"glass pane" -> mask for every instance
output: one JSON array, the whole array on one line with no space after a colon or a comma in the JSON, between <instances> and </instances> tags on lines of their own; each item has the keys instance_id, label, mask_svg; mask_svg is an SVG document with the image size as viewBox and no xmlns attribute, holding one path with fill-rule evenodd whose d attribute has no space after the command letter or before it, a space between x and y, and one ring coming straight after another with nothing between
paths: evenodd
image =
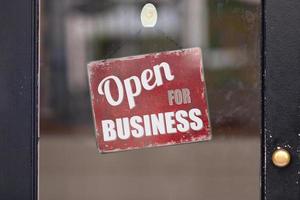
<instances>
[{"instance_id":1,"label":"glass pane","mask_svg":"<svg viewBox=\"0 0 300 200\"><path fill-rule=\"evenodd\" d=\"M143 28L140 19L140 13L143 6L149 2L129 0L120 1L112 0L43 0L41 7L41 114L40 167L40 196L42 200L52 199L77 200L87 199L92 200L105 199L142 200L163 199L248 200L259 199L260 128L260 87L260 0L191 0L187 1L171 0L151 1L157 7L158 17L157 24L152 28ZM107 154L100 154L97 150L88 83L87 63L91 61L187 48L198 47L202 49L211 125L213 138L209 141L196 143Z\"/></svg>"}]
</instances>

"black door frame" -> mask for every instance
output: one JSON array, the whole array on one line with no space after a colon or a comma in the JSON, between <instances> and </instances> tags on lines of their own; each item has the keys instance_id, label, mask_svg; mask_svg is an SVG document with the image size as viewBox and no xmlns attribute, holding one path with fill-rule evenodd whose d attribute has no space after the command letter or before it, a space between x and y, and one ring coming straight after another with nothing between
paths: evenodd
<instances>
[{"instance_id":1,"label":"black door frame","mask_svg":"<svg viewBox=\"0 0 300 200\"><path fill-rule=\"evenodd\" d=\"M39 0L11 0L1 2L0 13L0 99L0 198L7 200L13 199L32 200L38 200L38 151L39 129L38 114L39 54L38 50L39 38ZM262 131L261 200L296 200L300 199L300 85L300 0L265 0L262 4L262 49L261 53L262 67ZM292 154L292 162L287 168L278 168L273 165L271 159L272 153L278 146L286 149Z\"/></svg>"},{"instance_id":2,"label":"black door frame","mask_svg":"<svg viewBox=\"0 0 300 200\"><path fill-rule=\"evenodd\" d=\"M38 19L39 17L38 0L11 0L7 1L1 1L0 8L0 101L0 200L34 200L38 199L38 126L38 86L39 82L38 67L39 60L38 53L38 43L39 39L38 30Z\"/></svg>"},{"instance_id":3,"label":"black door frame","mask_svg":"<svg viewBox=\"0 0 300 200\"><path fill-rule=\"evenodd\" d=\"M300 200L300 102L300 0L264 0L262 7L262 17L263 21L262 26L262 99L262 112L263 116L262 121L262 159L261 188L262 199L267 200ZM274 151L278 147L283 148L289 151L292 157L291 164L285 168L279 168L274 166L271 158Z\"/></svg>"}]
</instances>

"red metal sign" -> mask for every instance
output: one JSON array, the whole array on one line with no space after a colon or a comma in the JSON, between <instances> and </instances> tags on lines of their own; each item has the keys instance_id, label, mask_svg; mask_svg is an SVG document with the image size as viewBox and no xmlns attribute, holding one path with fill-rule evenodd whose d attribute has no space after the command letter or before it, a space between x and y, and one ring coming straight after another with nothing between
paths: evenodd
<instances>
[{"instance_id":1,"label":"red metal sign","mask_svg":"<svg viewBox=\"0 0 300 200\"><path fill-rule=\"evenodd\" d=\"M199 48L187 49L121 58L98 61L89 63L88 68L91 97L96 134L98 146L100 152L111 152L157 146L161 146L209 140L211 137L206 98L205 83L204 79L201 52Z\"/></svg>"}]
</instances>

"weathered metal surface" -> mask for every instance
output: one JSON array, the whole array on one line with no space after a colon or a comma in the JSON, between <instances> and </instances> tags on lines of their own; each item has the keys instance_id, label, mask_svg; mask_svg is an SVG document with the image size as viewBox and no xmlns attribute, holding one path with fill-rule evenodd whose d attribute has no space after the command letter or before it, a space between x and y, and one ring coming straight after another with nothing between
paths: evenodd
<instances>
[{"instance_id":1,"label":"weathered metal surface","mask_svg":"<svg viewBox=\"0 0 300 200\"><path fill-rule=\"evenodd\" d=\"M97 142L100 152L111 152L157 146L161 146L209 140L211 137L207 103L201 53L200 48L192 48L183 50L173 51L114 59L91 62L88 66L90 88Z\"/></svg>"}]
</instances>

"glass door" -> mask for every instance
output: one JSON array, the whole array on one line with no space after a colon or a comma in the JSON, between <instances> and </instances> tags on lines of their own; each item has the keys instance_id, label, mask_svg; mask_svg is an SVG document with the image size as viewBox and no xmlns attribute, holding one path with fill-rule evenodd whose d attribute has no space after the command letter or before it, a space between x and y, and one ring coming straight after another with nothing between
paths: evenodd
<instances>
[{"instance_id":1,"label":"glass door","mask_svg":"<svg viewBox=\"0 0 300 200\"><path fill-rule=\"evenodd\" d=\"M259 199L260 193L259 180L260 164L261 100L260 36L261 2L256 0L194 0L184 1L172 0L148 1L82 0L76 1L46 0L41 2L41 96L40 185L40 196L41 200L60 199L69 200L96 199L144 199L198 199L213 200L217 199L240 200L248 200ZM210 141L156 148L129 151L102 155L97 150L86 64L92 61L189 48L198 47L202 50L212 136ZM153 28L145 28L141 21L141 11L146 2L154 5L157 11L157 22Z\"/></svg>"}]
</instances>

